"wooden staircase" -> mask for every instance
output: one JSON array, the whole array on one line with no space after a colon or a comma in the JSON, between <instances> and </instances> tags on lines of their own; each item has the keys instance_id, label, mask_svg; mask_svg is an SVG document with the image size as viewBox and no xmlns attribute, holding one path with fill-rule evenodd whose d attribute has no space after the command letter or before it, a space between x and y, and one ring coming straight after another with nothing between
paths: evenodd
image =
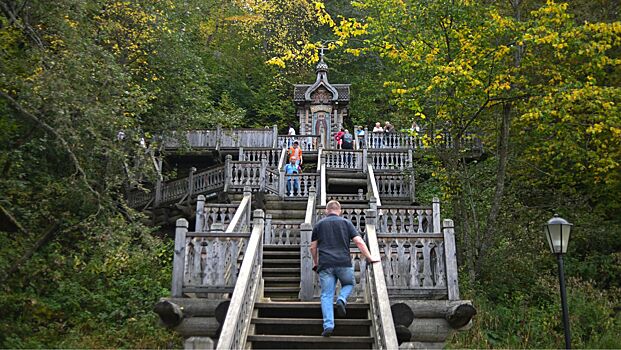
<instances>
[{"instance_id":1,"label":"wooden staircase","mask_svg":"<svg viewBox=\"0 0 621 350\"><path fill-rule=\"evenodd\" d=\"M263 266L262 271L264 282L264 297L273 300L297 300L300 289L300 250L299 245L265 245L263 252Z\"/></svg>"},{"instance_id":2,"label":"wooden staircase","mask_svg":"<svg viewBox=\"0 0 621 350\"><path fill-rule=\"evenodd\" d=\"M337 317L335 309L335 328L332 337L322 337L322 314L319 302L306 302L292 301L288 302L255 303L254 316L251 321L254 331L247 337L253 349L371 349L375 340L371 337L371 321L369 317L369 305L365 303L349 303L347 309L347 315L344 319Z\"/></svg>"},{"instance_id":3,"label":"wooden staircase","mask_svg":"<svg viewBox=\"0 0 621 350\"><path fill-rule=\"evenodd\" d=\"M283 201L279 199L267 198L265 205L267 214L270 218L267 224L273 235L263 244L263 267L262 271L264 282L264 298L271 300L284 300L288 301L297 300L300 289L300 233L299 226L304 220L306 201L294 200Z\"/></svg>"}]
</instances>

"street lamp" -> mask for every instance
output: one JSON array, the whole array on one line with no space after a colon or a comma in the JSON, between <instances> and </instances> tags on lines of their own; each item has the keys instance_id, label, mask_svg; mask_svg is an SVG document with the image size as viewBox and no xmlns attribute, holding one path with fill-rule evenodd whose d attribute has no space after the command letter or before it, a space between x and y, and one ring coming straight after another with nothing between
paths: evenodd
<instances>
[{"instance_id":1,"label":"street lamp","mask_svg":"<svg viewBox=\"0 0 621 350\"><path fill-rule=\"evenodd\" d=\"M548 221L546 225L544 225L544 233L550 248L551 252L557 256L560 288L565 338L566 349L570 349L571 340L570 335L569 317L568 312L566 293L563 262L562 256L566 253L571 231L573 225L564 219L555 214L553 218Z\"/></svg>"}]
</instances>

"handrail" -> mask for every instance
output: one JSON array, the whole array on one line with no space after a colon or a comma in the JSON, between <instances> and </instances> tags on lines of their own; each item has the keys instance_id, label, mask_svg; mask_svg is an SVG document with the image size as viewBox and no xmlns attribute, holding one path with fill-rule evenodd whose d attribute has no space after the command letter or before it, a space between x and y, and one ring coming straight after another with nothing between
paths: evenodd
<instances>
[{"instance_id":1,"label":"handrail","mask_svg":"<svg viewBox=\"0 0 621 350\"><path fill-rule=\"evenodd\" d=\"M325 157L322 152L321 158L317 159L320 163L320 202L322 206L326 206L327 192L327 183L326 172Z\"/></svg>"},{"instance_id":2,"label":"handrail","mask_svg":"<svg viewBox=\"0 0 621 350\"><path fill-rule=\"evenodd\" d=\"M374 173L372 164L367 164L367 168L368 180L369 187L368 190L372 197L376 199L377 206L381 208L381 200L379 194L379 192Z\"/></svg>"},{"instance_id":3,"label":"handrail","mask_svg":"<svg viewBox=\"0 0 621 350\"><path fill-rule=\"evenodd\" d=\"M262 237L264 229L264 212L258 208L254 213L253 229L244 256L237 280L217 345L217 349L241 349L246 348L245 344L250 326L251 318L252 313L259 289L259 285L262 278L261 265L262 267Z\"/></svg>"},{"instance_id":4,"label":"handrail","mask_svg":"<svg viewBox=\"0 0 621 350\"><path fill-rule=\"evenodd\" d=\"M312 271L313 263L310 251L310 246L312 235L312 226L314 225L316 218L316 192L312 189L308 199L305 220L300 226L300 266L301 270L300 277L300 286L299 299L303 301L312 300L313 290L314 275Z\"/></svg>"},{"instance_id":5,"label":"handrail","mask_svg":"<svg viewBox=\"0 0 621 350\"><path fill-rule=\"evenodd\" d=\"M283 148L280 155L279 162L277 168L278 169L283 169L284 165L285 165L285 161L287 150L287 148Z\"/></svg>"},{"instance_id":6,"label":"handrail","mask_svg":"<svg viewBox=\"0 0 621 350\"><path fill-rule=\"evenodd\" d=\"M304 222L312 225L315 223L316 213L316 208L315 210L316 202L316 192L315 188L311 187L310 192L308 198L306 211L305 218Z\"/></svg>"},{"instance_id":7,"label":"handrail","mask_svg":"<svg viewBox=\"0 0 621 350\"><path fill-rule=\"evenodd\" d=\"M376 349L395 349L399 348L387 289L383 269L381 264L367 264L366 274L368 283L366 284L368 292L367 295L370 305L376 345ZM379 258L380 254L376 233L375 223L376 215L376 211L371 209L366 211L366 239L371 256Z\"/></svg>"},{"instance_id":8,"label":"handrail","mask_svg":"<svg viewBox=\"0 0 621 350\"><path fill-rule=\"evenodd\" d=\"M237 209L233 218L225 231L226 233L233 232L241 231L241 227L245 224L248 225L250 224L251 206L251 195L250 188L244 188L244 194L242 200L239 205L238 209Z\"/></svg>"}]
</instances>

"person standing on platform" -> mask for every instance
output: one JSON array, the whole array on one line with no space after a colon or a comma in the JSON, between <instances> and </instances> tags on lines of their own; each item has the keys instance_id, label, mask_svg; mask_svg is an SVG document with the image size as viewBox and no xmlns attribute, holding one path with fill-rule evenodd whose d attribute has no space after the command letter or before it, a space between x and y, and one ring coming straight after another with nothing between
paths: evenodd
<instances>
[{"instance_id":1,"label":"person standing on platform","mask_svg":"<svg viewBox=\"0 0 621 350\"><path fill-rule=\"evenodd\" d=\"M298 161L296 157L290 157L290 163L286 164L284 171L287 178L287 183L286 187L287 191L286 195L291 197L292 196L297 196L300 191L299 181L298 176L290 176L293 175L298 175L300 172L300 168L296 161Z\"/></svg>"},{"instance_id":2,"label":"person standing on platform","mask_svg":"<svg viewBox=\"0 0 621 350\"><path fill-rule=\"evenodd\" d=\"M323 318L323 329L322 336L327 337L331 336L334 330L334 298L337 280L342 284L336 303L337 314L341 317L346 316L347 299L353 290L355 282L354 273L350 253L350 241L354 242L369 263L381 262L379 257L372 257L365 243L351 222L341 217L341 205L337 200L328 201L325 209L326 217L317 222L313 228L310 249L314 265L313 270L319 274L321 289L321 306Z\"/></svg>"},{"instance_id":3,"label":"person standing on platform","mask_svg":"<svg viewBox=\"0 0 621 350\"><path fill-rule=\"evenodd\" d=\"M294 140L292 145L288 152L289 156L289 159L295 158L296 160L296 164L299 168L303 162L302 154L302 150L299 146L299 141L295 140Z\"/></svg>"}]
</instances>

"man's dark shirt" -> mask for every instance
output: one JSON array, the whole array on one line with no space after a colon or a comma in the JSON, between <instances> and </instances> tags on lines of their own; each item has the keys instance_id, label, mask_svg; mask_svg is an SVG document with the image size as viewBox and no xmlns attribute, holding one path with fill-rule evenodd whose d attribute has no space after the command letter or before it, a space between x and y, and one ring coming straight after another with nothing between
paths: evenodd
<instances>
[{"instance_id":1,"label":"man's dark shirt","mask_svg":"<svg viewBox=\"0 0 621 350\"><path fill-rule=\"evenodd\" d=\"M350 241L356 236L360 236L351 222L335 214L330 214L315 224L312 233L311 241L317 241L317 245L319 252L319 262L318 271L330 267L352 267L349 246Z\"/></svg>"}]
</instances>

